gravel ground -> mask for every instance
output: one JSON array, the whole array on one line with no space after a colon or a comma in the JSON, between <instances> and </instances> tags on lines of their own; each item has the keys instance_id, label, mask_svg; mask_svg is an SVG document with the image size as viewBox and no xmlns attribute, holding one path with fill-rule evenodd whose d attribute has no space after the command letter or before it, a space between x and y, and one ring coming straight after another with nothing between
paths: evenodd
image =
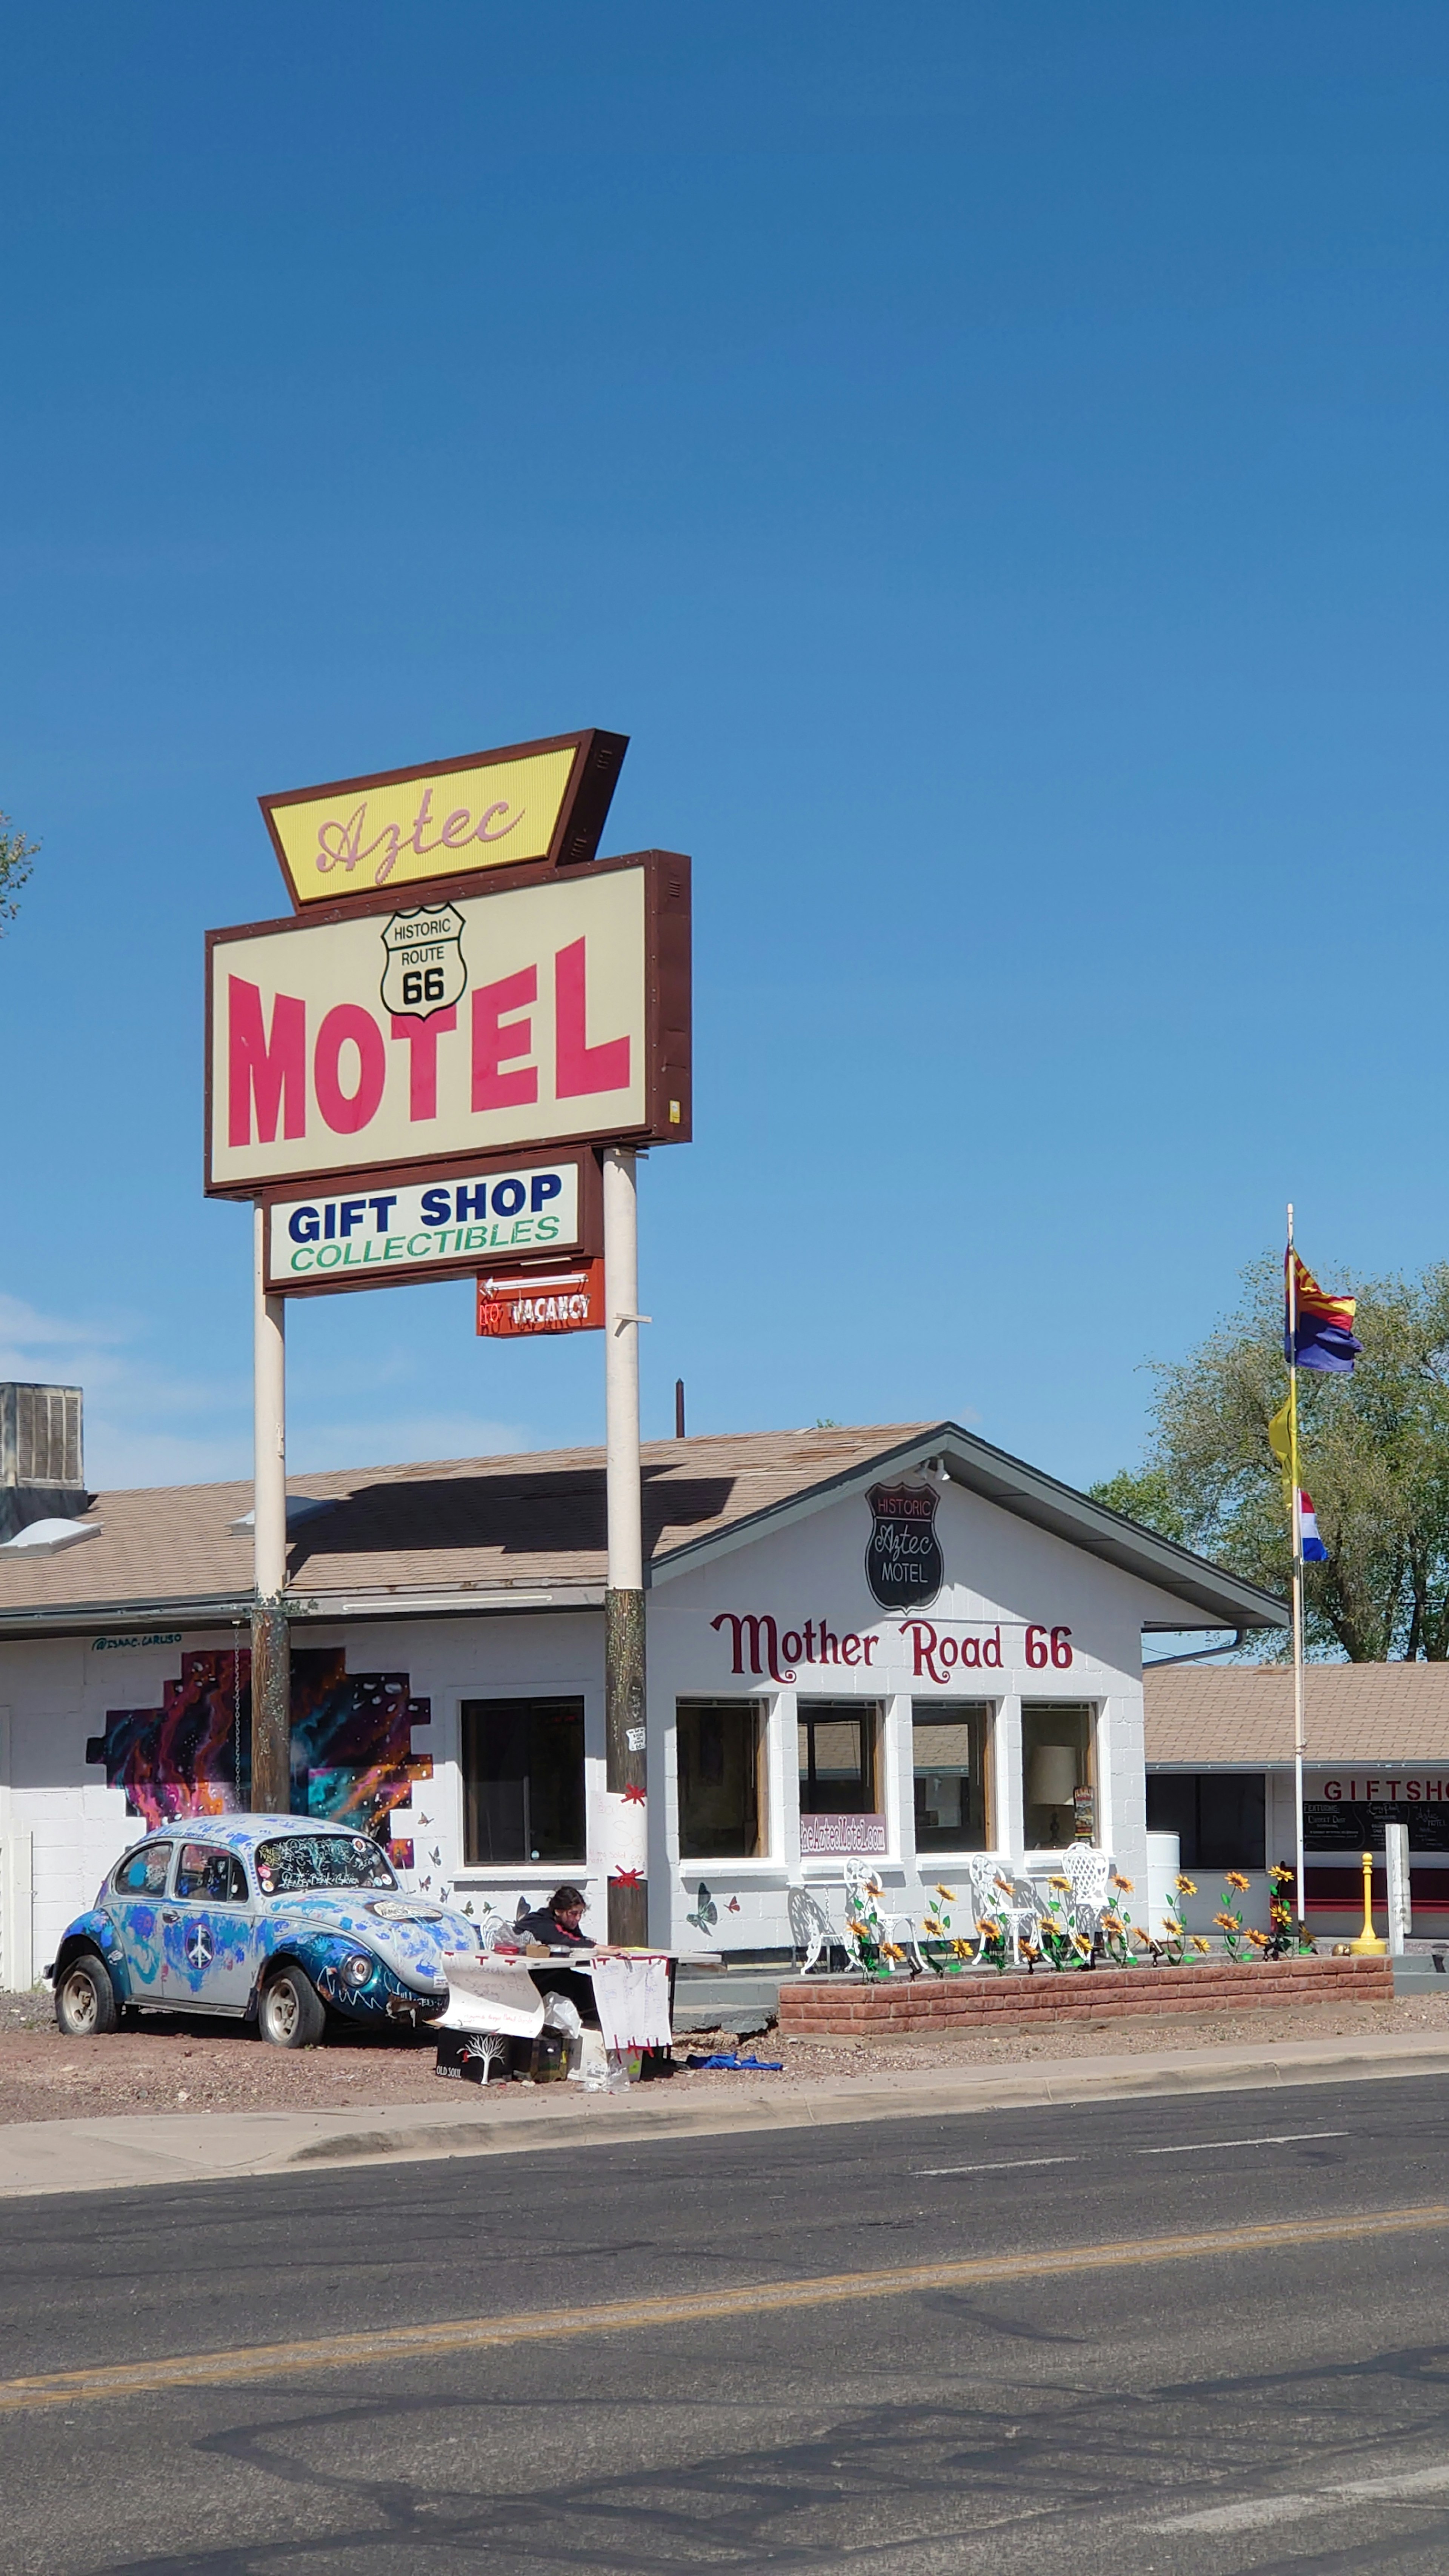
<instances>
[{"instance_id":1,"label":"gravel ground","mask_svg":"<svg viewBox=\"0 0 1449 2576\"><path fill-rule=\"evenodd\" d=\"M268 2047L236 2026L155 2015L140 2028L84 2043L64 2039L53 2024L48 1994L0 1995L0 2123L151 2112L379 2107L434 2098L433 2042L407 2033L342 2036L319 2051L291 2053ZM742 2053L785 2061L779 2087L791 2092L823 2078L835 2083L885 2072L934 2072L953 2067L1025 2063L1109 2054L1145 2055L1167 2050L1341 2036L1449 2032L1449 1996L1418 2001L1252 2010L1233 2015L1089 2020L1047 2031L1012 2028L887 2039L780 2040L775 2032L741 2042ZM695 2034L676 2047L676 2058L734 2044L733 2033ZM689 2075L689 2087L729 2091L733 2075Z\"/></svg>"}]
</instances>

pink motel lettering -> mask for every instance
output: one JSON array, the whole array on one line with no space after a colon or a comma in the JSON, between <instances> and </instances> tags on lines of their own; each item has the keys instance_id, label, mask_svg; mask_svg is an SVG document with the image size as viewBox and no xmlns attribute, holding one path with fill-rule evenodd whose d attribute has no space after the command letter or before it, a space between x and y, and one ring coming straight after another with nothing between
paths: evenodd
<instances>
[{"instance_id":1,"label":"pink motel lettering","mask_svg":"<svg viewBox=\"0 0 1449 2576\"><path fill-rule=\"evenodd\" d=\"M215 1195L256 1195L258 1189L446 1165L466 1158L627 1137L683 1142L689 1133L688 865L664 853L648 853L552 879L420 903L365 899L369 907L213 932L208 939L208 1190Z\"/></svg>"},{"instance_id":2,"label":"pink motel lettering","mask_svg":"<svg viewBox=\"0 0 1449 2576\"><path fill-rule=\"evenodd\" d=\"M785 1687L794 1682L800 1665L815 1669L838 1667L878 1670L874 1657L885 1642L879 1634L832 1630L824 1620L807 1619L798 1626L782 1627L771 1614L722 1612L709 1622L713 1632L727 1631L732 1674L771 1678ZM957 1636L921 1618L897 1623L896 1633L911 1646L912 1676L943 1684L959 1671L1002 1670L1002 1622ZM1071 1670L1074 1659L1069 1626L1030 1624L1025 1627L1025 1660L1030 1670Z\"/></svg>"}]
</instances>

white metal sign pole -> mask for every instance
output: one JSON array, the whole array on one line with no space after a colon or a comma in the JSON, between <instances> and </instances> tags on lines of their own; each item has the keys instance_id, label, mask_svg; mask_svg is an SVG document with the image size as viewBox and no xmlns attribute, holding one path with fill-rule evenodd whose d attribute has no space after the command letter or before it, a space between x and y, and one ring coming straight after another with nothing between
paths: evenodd
<instances>
[{"instance_id":1,"label":"white metal sign pole","mask_svg":"<svg viewBox=\"0 0 1449 2576\"><path fill-rule=\"evenodd\" d=\"M602 1857L608 1873L608 1938L615 1943L642 1946L648 1941L646 1804L645 1661L639 1398L636 1169L633 1149L609 1146L602 1155L605 1277L607 1572L605 1611L606 1792L607 1829Z\"/></svg>"},{"instance_id":2,"label":"white metal sign pole","mask_svg":"<svg viewBox=\"0 0 1449 2576\"><path fill-rule=\"evenodd\" d=\"M1295 1808L1295 1888L1298 1938L1300 1946L1306 1934L1304 1654L1303 1649L1303 1564L1297 1405L1297 1268L1294 1247L1294 1206L1287 1203L1287 1329L1290 1388L1289 1405L1290 1463L1290 1521L1292 1556L1292 1620L1294 1687Z\"/></svg>"},{"instance_id":3,"label":"white metal sign pole","mask_svg":"<svg viewBox=\"0 0 1449 2576\"><path fill-rule=\"evenodd\" d=\"M251 1623L252 1649L251 1805L256 1813L286 1813L290 1807L290 1646L286 1611L285 1302L265 1290L266 1210L260 1200L254 1204L254 1594Z\"/></svg>"}]
</instances>

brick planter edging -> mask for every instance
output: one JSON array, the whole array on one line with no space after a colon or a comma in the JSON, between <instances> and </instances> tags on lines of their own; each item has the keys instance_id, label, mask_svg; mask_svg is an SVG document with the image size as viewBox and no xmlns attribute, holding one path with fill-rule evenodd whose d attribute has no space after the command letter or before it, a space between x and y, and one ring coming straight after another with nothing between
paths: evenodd
<instances>
[{"instance_id":1,"label":"brick planter edging","mask_svg":"<svg viewBox=\"0 0 1449 2576\"><path fill-rule=\"evenodd\" d=\"M1183 2013L1207 2013L1301 2002L1393 2000L1392 1966L1388 1957L1303 1958L1235 1964L1217 1960L1199 1966L994 1973L969 1972L954 1976L892 1977L889 1981L800 1979L779 1988L779 2028L782 2035L818 2037L957 2030L1005 2020L1052 2024L1089 2016L1092 2020Z\"/></svg>"}]
</instances>

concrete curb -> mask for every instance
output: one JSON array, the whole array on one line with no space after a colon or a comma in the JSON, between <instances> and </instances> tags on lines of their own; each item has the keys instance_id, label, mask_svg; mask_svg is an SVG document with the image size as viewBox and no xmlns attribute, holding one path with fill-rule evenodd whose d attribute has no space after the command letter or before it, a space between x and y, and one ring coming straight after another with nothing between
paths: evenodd
<instances>
[{"instance_id":1,"label":"concrete curb","mask_svg":"<svg viewBox=\"0 0 1449 2576\"><path fill-rule=\"evenodd\" d=\"M872 2076L795 2093L770 2091L769 2079L742 2083L740 2092L678 2099L678 2086L651 2088L645 2097L572 2096L540 2108L512 2097L484 2108L484 2094L387 2111L145 2115L108 2121L60 2121L0 2127L0 2198L28 2197L406 2163L875 2122L951 2117L989 2112L1449 2073L1449 2042L1388 2037L1183 2050L1151 2058L1120 2055L973 2070L921 2080L908 2073Z\"/></svg>"}]
</instances>

